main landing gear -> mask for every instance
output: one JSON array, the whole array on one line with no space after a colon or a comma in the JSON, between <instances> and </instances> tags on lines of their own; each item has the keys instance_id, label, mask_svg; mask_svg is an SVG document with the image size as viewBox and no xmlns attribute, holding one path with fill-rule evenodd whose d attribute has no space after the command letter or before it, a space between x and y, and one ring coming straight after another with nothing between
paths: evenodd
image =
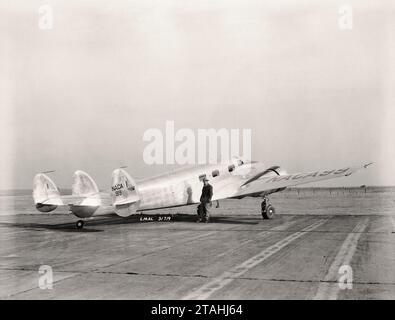
<instances>
[{"instance_id":1,"label":"main landing gear","mask_svg":"<svg viewBox=\"0 0 395 320\"><path fill-rule=\"evenodd\" d=\"M275 213L275 208L270 204L268 199L265 197L262 202L261 205L261 212L263 219L271 219L274 217Z\"/></svg>"},{"instance_id":2,"label":"main landing gear","mask_svg":"<svg viewBox=\"0 0 395 320\"><path fill-rule=\"evenodd\" d=\"M84 225L84 221L82 220L78 220L76 223L76 228L78 229L82 229Z\"/></svg>"}]
</instances>

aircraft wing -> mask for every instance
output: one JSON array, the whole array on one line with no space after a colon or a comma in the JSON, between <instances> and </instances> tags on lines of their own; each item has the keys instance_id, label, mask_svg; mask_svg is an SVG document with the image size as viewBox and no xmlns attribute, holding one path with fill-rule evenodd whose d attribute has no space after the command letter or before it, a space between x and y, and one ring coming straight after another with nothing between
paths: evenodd
<instances>
[{"instance_id":1,"label":"aircraft wing","mask_svg":"<svg viewBox=\"0 0 395 320\"><path fill-rule=\"evenodd\" d=\"M299 173L282 175L266 177L257 175L257 179L250 179L243 183L236 194L235 197L255 195L269 191L308 183L347 176L349 176L359 170L367 168L371 163L360 166L352 167L347 167L339 169L328 170L303 173Z\"/></svg>"}]
</instances>

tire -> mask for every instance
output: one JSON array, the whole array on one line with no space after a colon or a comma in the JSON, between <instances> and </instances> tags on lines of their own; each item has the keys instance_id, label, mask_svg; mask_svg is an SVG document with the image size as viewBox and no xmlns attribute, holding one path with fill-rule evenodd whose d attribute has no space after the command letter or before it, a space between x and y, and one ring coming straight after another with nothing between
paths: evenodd
<instances>
[{"instance_id":1,"label":"tire","mask_svg":"<svg viewBox=\"0 0 395 320\"><path fill-rule=\"evenodd\" d=\"M76 228L78 229L82 229L84 225L84 221L82 220L78 220L76 223Z\"/></svg>"},{"instance_id":2,"label":"tire","mask_svg":"<svg viewBox=\"0 0 395 320\"><path fill-rule=\"evenodd\" d=\"M266 208L266 210L262 211L263 220L264 219L272 219L274 217L275 213L275 208L271 205L269 204Z\"/></svg>"}]
</instances>

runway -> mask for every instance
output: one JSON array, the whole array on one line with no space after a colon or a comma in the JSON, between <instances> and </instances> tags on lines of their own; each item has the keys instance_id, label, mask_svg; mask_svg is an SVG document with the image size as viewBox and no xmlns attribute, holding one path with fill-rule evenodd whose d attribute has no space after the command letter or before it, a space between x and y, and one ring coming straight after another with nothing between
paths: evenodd
<instances>
[{"instance_id":1,"label":"runway","mask_svg":"<svg viewBox=\"0 0 395 320\"><path fill-rule=\"evenodd\" d=\"M0 216L0 299L395 299L395 229L393 223L394 216L387 212L340 214L333 208L322 209L327 213L313 214L314 206L305 209L305 214L277 214L273 220L262 220L259 214L236 214L228 210L235 203L231 201L224 205L218 214L214 214L210 224L196 224L192 208L186 213L170 212L171 221L140 222L138 217L131 218L105 217L87 222L85 230L77 230L74 226L75 219L68 215L29 214ZM43 265L51 266L53 274L53 289L39 289L39 268ZM339 286L341 266L350 266L352 273L352 290ZM165 217L167 212L159 212Z\"/></svg>"}]
</instances>

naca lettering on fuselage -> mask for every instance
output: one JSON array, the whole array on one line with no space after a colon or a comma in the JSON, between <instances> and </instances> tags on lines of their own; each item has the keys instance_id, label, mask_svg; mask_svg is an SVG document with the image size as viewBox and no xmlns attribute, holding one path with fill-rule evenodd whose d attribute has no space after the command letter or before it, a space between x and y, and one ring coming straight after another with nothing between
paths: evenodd
<instances>
[{"instance_id":1,"label":"naca lettering on fuselage","mask_svg":"<svg viewBox=\"0 0 395 320\"><path fill-rule=\"evenodd\" d=\"M124 188L124 185L121 183L119 183L112 186L112 191L116 194L114 195L118 196L122 195L122 190L120 190ZM126 186L129 191L134 191L135 189L135 187L134 186L129 184L127 180L126 182Z\"/></svg>"},{"instance_id":2,"label":"naca lettering on fuselage","mask_svg":"<svg viewBox=\"0 0 395 320\"><path fill-rule=\"evenodd\" d=\"M342 174L348 171L350 169L348 168L342 168L344 169L332 170L324 171L320 172L320 171L302 174L287 175L283 176L277 176L269 179L265 182L276 182L286 180L295 180L304 179L310 177L321 177L333 174L333 175Z\"/></svg>"},{"instance_id":3,"label":"naca lettering on fuselage","mask_svg":"<svg viewBox=\"0 0 395 320\"><path fill-rule=\"evenodd\" d=\"M116 191L122 189L123 187L124 186L120 183L117 184L116 183L113 187L112 185L112 191Z\"/></svg>"}]
</instances>

